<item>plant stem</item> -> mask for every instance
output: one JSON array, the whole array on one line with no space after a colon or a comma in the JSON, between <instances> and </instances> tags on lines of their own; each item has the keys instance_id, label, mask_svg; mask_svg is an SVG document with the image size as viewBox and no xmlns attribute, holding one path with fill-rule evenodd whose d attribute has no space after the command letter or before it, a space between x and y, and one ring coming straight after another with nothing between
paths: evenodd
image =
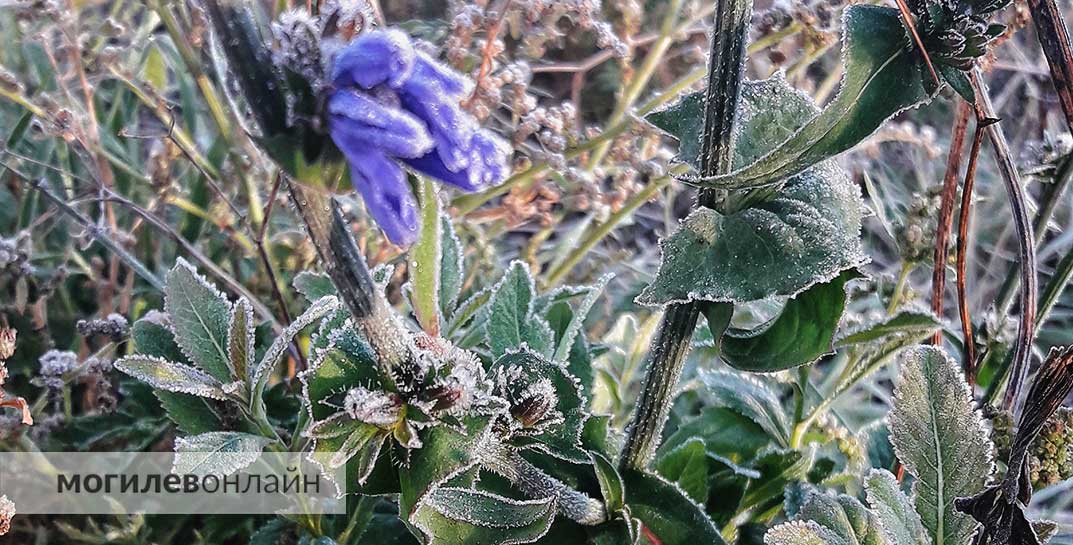
<instances>
[{"instance_id":1,"label":"plant stem","mask_svg":"<svg viewBox=\"0 0 1073 545\"><path fill-rule=\"evenodd\" d=\"M891 316L897 311L898 307L901 303L905 289L908 284L908 279L913 267L912 263L904 262L901 268L889 302L886 311L887 316Z\"/></svg>"},{"instance_id":2,"label":"plant stem","mask_svg":"<svg viewBox=\"0 0 1073 545\"><path fill-rule=\"evenodd\" d=\"M968 227L972 206L972 198L977 164L986 126L984 120L978 120L971 149L963 187L959 215L956 254L956 280L959 314L962 327L964 352L963 370L969 386L974 386L976 377L975 360L975 340L968 305L967 278ZM941 337L941 329L937 336Z\"/></svg>"},{"instance_id":3,"label":"plant stem","mask_svg":"<svg viewBox=\"0 0 1073 545\"><path fill-rule=\"evenodd\" d=\"M337 203L325 193L308 189L288 176L287 182L296 210L304 222L323 265L342 299L351 313L356 325L370 345L376 355L379 366L390 367L403 361L408 355L404 331L394 312L374 281L363 256L351 236L349 226L343 218Z\"/></svg>"},{"instance_id":4,"label":"plant stem","mask_svg":"<svg viewBox=\"0 0 1073 545\"><path fill-rule=\"evenodd\" d=\"M571 488L561 481L549 475L528 461L512 449L493 440L481 448L482 455L481 460L482 467L507 479L523 493L535 499L557 497L560 514L582 525L597 525L607 520L607 513L603 503Z\"/></svg>"},{"instance_id":5,"label":"plant stem","mask_svg":"<svg viewBox=\"0 0 1073 545\"><path fill-rule=\"evenodd\" d=\"M1036 274L1037 266L1035 242L1033 227L1028 218L1027 197L1004 134L998 124L991 124L986 128L1005 184L1018 237L1021 283L1020 316L1017 339L1014 349L1011 379L1002 405L1007 409L1014 408L1019 397L1021 385L1028 369L1035 329L1038 289ZM998 119L979 69L975 69L970 78L976 95L980 114L987 119Z\"/></svg>"},{"instance_id":6,"label":"plant stem","mask_svg":"<svg viewBox=\"0 0 1073 545\"><path fill-rule=\"evenodd\" d=\"M702 177L728 172L732 166L733 144L744 62L746 42L753 0L718 0L712 37L705 115ZM702 302L692 302L668 306L650 352L648 370L625 443L620 463L623 467L645 470L660 440L662 432L697 322ZM717 203L719 195L716 191L704 190L698 196L698 205L712 207Z\"/></svg>"},{"instance_id":7,"label":"plant stem","mask_svg":"<svg viewBox=\"0 0 1073 545\"><path fill-rule=\"evenodd\" d=\"M952 132L941 195L941 202L936 234L933 262L931 305L933 313L937 316L943 315L946 262L948 255L948 244L952 221L954 205L957 195L957 184L960 172L965 137L969 120L972 114L971 105L965 101L959 101ZM932 345L942 345L942 332L940 328L932 338Z\"/></svg>"},{"instance_id":8,"label":"plant stem","mask_svg":"<svg viewBox=\"0 0 1073 545\"><path fill-rule=\"evenodd\" d=\"M1071 47L1071 39L1060 9L1055 0L1029 0L1030 10L1041 46L1048 61L1054 86L1058 95L1069 129L1073 132L1073 47Z\"/></svg>"}]
</instances>

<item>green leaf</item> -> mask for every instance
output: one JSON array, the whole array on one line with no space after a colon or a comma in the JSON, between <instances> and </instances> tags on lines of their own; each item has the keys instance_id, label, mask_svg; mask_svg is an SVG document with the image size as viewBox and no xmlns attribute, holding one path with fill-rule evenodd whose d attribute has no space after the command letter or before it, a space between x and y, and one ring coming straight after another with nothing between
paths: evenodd
<instances>
[{"instance_id":1,"label":"green leaf","mask_svg":"<svg viewBox=\"0 0 1073 545\"><path fill-rule=\"evenodd\" d=\"M339 330L328 346L314 354L308 369L297 375L303 386L303 397L306 401L311 422L327 419L338 411L346 392L355 387L378 387L379 375L374 354L370 348L355 330L347 328Z\"/></svg>"},{"instance_id":2,"label":"green leaf","mask_svg":"<svg viewBox=\"0 0 1073 545\"><path fill-rule=\"evenodd\" d=\"M725 370L702 370L698 377L703 386L703 392L709 400L710 406L727 408L747 418L758 425L781 446L786 447L789 443L791 424L780 400L779 394L765 377L753 376Z\"/></svg>"},{"instance_id":3,"label":"green leaf","mask_svg":"<svg viewBox=\"0 0 1073 545\"><path fill-rule=\"evenodd\" d=\"M756 506L763 507L781 504L785 488L792 482L803 480L812 466L815 452L812 448L802 451L790 449L771 448L760 455L748 465L760 473L759 477L751 480L748 484L739 509L743 509Z\"/></svg>"},{"instance_id":4,"label":"green leaf","mask_svg":"<svg viewBox=\"0 0 1073 545\"><path fill-rule=\"evenodd\" d=\"M895 315L847 333L836 341L835 346L840 349L856 345L874 343L892 335L929 335L941 326L940 320L930 311L909 309L900 311Z\"/></svg>"},{"instance_id":5,"label":"green leaf","mask_svg":"<svg viewBox=\"0 0 1073 545\"><path fill-rule=\"evenodd\" d=\"M735 144L733 167L740 168L752 163L797 132L806 122L816 116L819 111L808 96L792 88L780 74L762 81L746 81L742 87L737 124L740 128ZM666 108L647 115L646 120L677 139L679 143L677 159L690 165L697 171L701 171L701 159L705 113L704 90L686 95Z\"/></svg>"},{"instance_id":6,"label":"green leaf","mask_svg":"<svg viewBox=\"0 0 1073 545\"><path fill-rule=\"evenodd\" d=\"M577 337L582 331L585 320L594 304L613 275L608 274L600 278L593 286L589 287L585 296L572 310L570 319L564 331L559 337L558 344L552 360L558 362L566 361Z\"/></svg>"},{"instance_id":7,"label":"green leaf","mask_svg":"<svg viewBox=\"0 0 1073 545\"><path fill-rule=\"evenodd\" d=\"M697 181L698 185L728 189L749 189L775 184L852 148L870 135L892 116L929 100L935 95L925 87L927 77L908 37L898 11L892 8L867 5L855 5L847 8L844 15L843 46L844 77L838 94L824 109L790 137L755 162L724 175Z\"/></svg>"},{"instance_id":8,"label":"green leaf","mask_svg":"<svg viewBox=\"0 0 1073 545\"><path fill-rule=\"evenodd\" d=\"M487 314L485 325L485 338L494 357L501 356L510 350L516 350L525 344L535 352L549 356L554 336L550 328L544 319L533 315L534 283L527 265L519 261L513 261L502 278L491 290L491 295L484 310Z\"/></svg>"},{"instance_id":9,"label":"green leaf","mask_svg":"<svg viewBox=\"0 0 1073 545\"><path fill-rule=\"evenodd\" d=\"M176 363L152 356L140 355L131 355L123 358L115 362L115 368L141 381L156 389L172 392L192 395L214 399L223 400L229 399L227 395L223 390L221 383L213 377L196 368L183 364Z\"/></svg>"},{"instance_id":10,"label":"green leaf","mask_svg":"<svg viewBox=\"0 0 1073 545\"><path fill-rule=\"evenodd\" d=\"M410 303L418 323L423 330L438 336L441 320L440 299L442 256L442 225L440 205L435 186L430 179L423 178L419 181L420 221L420 234L418 239L411 247L409 253L409 293Z\"/></svg>"},{"instance_id":11,"label":"green leaf","mask_svg":"<svg viewBox=\"0 0 1073 545\"><path fill-rule=\"evenodd\" d=\"M791 179L773 198L736 212L726 214L704 207L696 209L682 222L677 231L660 242L663 257L656 278L637 298L638 303L653 306L692 301L705 301L743 303L778 296L792 297L818 283L829 282L845 270L867 263L859 238L864 207L859 190L838 166L825 162Z\"/></svg>"},{"instance_id":12,"label":"green leaf","mask_svg":"<svg viewBox=\"0 0 1073 545\"><path fill-rule=\"evenodd\" d=\"M337 295L337 292L328 275L321 273L304 271L297 274L293 280L293 284L296 290L304 296L309 302L313 302L323 297Z\"/></svg>"},{"instance_id":13,"label":"green leaf","mask_svg":"<svg viewBox=\"0 0 1073 545\"><path fill-rule=\"evenodd\" d=\"M255 351L254 338L255 327L253 323L252 307L246 299L240 299L234 306L229 326L228 343L229 366L232 376L232 380L238 380L245 381L248 376L248 370L252 365Z\"/></svg>"},{"instance_id":14,"label":"green leaf","mask_svg":"<svg viewBox=\"0 0 1073 545\"><path fill-rule=\"evenodd\" d=\"M631 514L642 521L646 529L650 532L664 545L724 545L725 543L719 531L701 507L695 503L679 488L654 474L629 469L622 473L628 495L627 506Z\"/></svg>"},{"instance_id":15,"label":"green leaf","mask_svg":"<svg viewBox=\"0 0 1073 545\"><path fill-rule=\"evenodd\" d=\"M706 450L704 442L698 438L693 438L671 451L659 459L655 465L657 472L666 479L680 487L685 494L696 503L706 503L709 493L709 456Z\"/></svg>"},{"instance_id":16,"label":"green leaf","mask_svg":"<svg viewBox=\"0 0 1073 545\"><path fill-rule=\"evenodd\" d=\"M269 347L256 367L252 369L248 382L253 389L250 398L251 405L259 403L271 372L280 362L288 347L293 340L302 330L339 309L341 305L337 298L333 296L326 296L312 303L308 309L295 319L280 333Z\"/></svg>"},{"instance_id":17,"label":"green leaf","mask_svg":"<svg viewBox=\"0 0 1073 545\"><path fill-rule=\"evenodd\" d=\"M520 374L518 380L522 387L544 380L549 381L554 389L557 403L554 408L561 416L561 422L549 425L538 433L514 438L510 443L523 448L533 448L554 457L578 463L589 463L589 457L581 447L581 435L589 415L586 402L581 393L577 379L570 375L562 365L550 361L538 354L525 350L506 354L494 362L489 369L490 373L506 372L515 367Z\"/></svg>"},{"instance_id":18,"label":"green leaf","mask_svg":"<svg viewBox=\"0 0 1073 545\"><path fill-rule=\"evenodd\" d=\"M167 275L165 290L165 309L169 316L176 340L191 363L207 372L221 382L226 383L231 381L229 357L227 353L228 331L232 308L225 296L200 275L192 266L180 257L177 264Z\"/></svg>"},{"instance_id":19,"label":"green leaf","mask_svg":"<svg viewBox=\"0 0 1073 545\"><path fill-rule=\"evenodd\" d=\"M891 543L902 545L927 545L931 543L924 528L920 515L915 511L912 502L904 493L895 477L889 471L872 469L867 475L865 480L868 502L881 523L881 528Z\"/></svg>"},{"instance_id":20,"label":"green leaf","mask_svg":"<svg viewBox=\"0 0 1073 545\"><path fill-rule=\"evenodd\" d=\"M786 543L823 543L831 545L851 544L870 545L910 545L888 543L879 526L879 519L855 498L845 495L835 495L813 492L808 498L798 514L797 521L776 526L765 537L765 542L775 545ZM798 541L802 537L806 537L807 541ZM818 537L820 541L812 541Z\"/></svg>"},{"instance_id":21,"label":"green leaf","mask_svg":"<svg viewBox=\"0 0 1073 545\"><path fill-rule=\"evenodd\" d=\"M441 219L441 249L439 303L442 316L447 317L452 315L457 305L462 290L464 277L463 250L462 244L456 233L449 216L444 214Z\"/></svg>"},{"instance_id":22,"label":"green leaf","mask_svg":"<svg viewBox=\"0 0 1073 545\"><path fill-rule=\"evenodd\" d=\"M657 452L657 457L662 457L679 446L697 437L703 440L708 452L733 464L742 464L755 457L760 450L772 444L771 439L763 429L751 420L727 408L715 407L705 407L699 415L681 425L671 436L666 439Z\"/></svg>"},{"instance_id":23,"label":"green leaf","mask_svg":"<svg viewBox=\"0 0 1073 545\"><path fill-rule=\"evenodd\" d=\"M774 372L811 363L825 355L833 353L832 341L844 311L846 299L845 286L848 281L862 276L855 269L846 271L833 280L814 285L787 302L778 317L764 327L745 332L729 329L719 341L720 357L728 364L737 369L754 372Z\"/></svg>"},{"instance_id":24,"label":"green leaf","mask_svg":"<svg viewBox=\"0 0 1073 545\"><path fill-rule=\"evenodd\" d=\"M596 451L589 451L590 455L600 487L607 513L611 514L619 512L625 504L625 490L622 478L615 465L604 455Z\"/></svg>"},{"instance_id":25,"label":"green leaf","mask_svg":"<svg viewBox=\"0 0 1073 545\"><path fill-rule=\"evenodd\" d=\"M223 426L220 418L207 399L197 396L154 389L154 394L158 399L170 419L182 432L192 435L220 430ZM185 357L175 341L172 332L165 327L153 321L144 318L135 322L131 329L131 335L136 353L173 362L185 361Z\"/></svg>"},{"instance_id":26,"label":"green leaf","mask_svg":"<svg viewBox=\"0 0 1073 545\"><path fill-rule=\"evenodd\" d=\"M142 78L150 84L158 93L166 93L168 80L167 75L167 66L163 56L158 47L152 46L148 50L142 70Z\"/></svg>"},{"instance_id":27,"label":"green leaf","mask_svg":"<svg viewBox=\"0 0 1073 545\"><path fill-rule=\"evenodd\" d=\"M454 477L476 466L480 460L479 446L487 439L487 434L491 432L491 419L482 417L468 417L464 423L466 429L458 430L445 426L436 426L423 431L420 436L423 447L409 451L410 457L409 465L399 468L401 492L399 499L400 516L411 523L415 523L414 517L426 496Z\"/></svg>"},{"instance_id":28,"label":"green leaf","mask_svg":"<svg viewBox=\"0 0 1073 545\"><path fill-rule=\"evenodd\" d=\"M957 364L940 349L933 347L916 347L903 353L901 372L894 391L894 404L889 417L892 444L898 457L916 480L913 485L916 507L935 545L966 545L971 539L977 524L970 516L955 510L954 498L972 496L983 489L993 472L992 447L980 413L976 410L970 390Z\"/></svg>"},{"instance_id":29,"label":"green leaf","mask_svg":"<svg viewBox=\"0 0 1073 545\"><path fill-rule=\"evenodd\" d=\"M176 439L175 446L174 473L204 475L210 474L227 475L246 468L257 459L265 447L273 441L261 436L237 432L224 431L208 433Z\"/></svg>"},{"instance_id":30,"label":"green leaf","mask_svg":"<svg viewBox=\"0 0 1073 545\"><path fill-rule=\"evenodd\" d=\"M533 543L547 533L555 516L556 502L554 497L535 500L519 501L479 490L443 487L435 490L429 494L410 520L428 536L428 545L507 545Z\"/></svg>"}]
</instances>

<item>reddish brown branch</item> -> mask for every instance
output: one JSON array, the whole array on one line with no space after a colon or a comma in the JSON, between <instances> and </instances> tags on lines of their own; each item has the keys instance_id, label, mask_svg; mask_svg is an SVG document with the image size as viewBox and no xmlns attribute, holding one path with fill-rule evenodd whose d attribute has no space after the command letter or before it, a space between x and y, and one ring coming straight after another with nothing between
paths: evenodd
<instances>
[{"instance_id":1,"label":"reddish brown branch","mask_svg":"<svg viewBox=\"0 0 1073 545\"><path fill-rule=\"evenodd\" d=\"M940 86L941 82L922 41L916 29L916 19L905 2L905 0L895 0L905 26L922 55L925 63L932 77L936 87Z\"/></svg>"},{"instance_id":2,"label":"reddish brown branch","mask_svg":"<svg viewBox=\"0 0 1073 545\"><path fill-rule=\"evenodd\" d=\"M978 120L970 153L968 165L963 186L961 203L959 215L957 245L957 284L959 315L961 322L964 341L964 368L966 379L970 385L975 385L976 371L975 363L976 359L972 321L969 315L967 289L967 265L968 227L971 211L973 190L978 159L986 127L997 120Z\"/></svg>"},{"instance_id":3,"label":"reddish brown branch","mask_svg":"<svg viewBox=\"0 0 1073 545\"><path fill-rule=\"evenodd\" d=\"M938 316L942 316L944 302L945 280L945 270L948 254L948 245L951 228L954 206L957 194L957 184L960 172L964 142L969 120L972 114L972 108L967 102L961 101L956 111L942 189L940 209L936 232L933 260L934 264L932 282L931 305L933 312ZM940 328L932 337L932 344L938 345L942 343L942 332Z\"/></svg>"}]
</instances>

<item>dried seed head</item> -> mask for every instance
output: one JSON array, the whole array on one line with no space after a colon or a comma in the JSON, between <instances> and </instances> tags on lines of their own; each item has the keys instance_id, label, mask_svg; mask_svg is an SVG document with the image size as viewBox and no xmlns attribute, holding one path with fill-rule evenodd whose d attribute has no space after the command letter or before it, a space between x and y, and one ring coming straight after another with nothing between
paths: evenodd
<instances>
[{"instance_id":1,"label":"dried seed head","mask_svg":"<svg viewBox=\"0 0 1073 545\"><path fill-rule=\"evenodd\" d=\"M0 362L7 360L14 354L16 343L17 332L14 328L6 327L0 327Z\"/></svg>"},{"instance_id":2,"label":"dried seed head","mask_svg":"<svg viewBox=\"0 0 1073 545\"><path fill-rule=\"evenodd\" d=\"M76 353L68 351L50 350L39 358L39 374L45 377L59 377L71 371L76 367L78 362Z\"/></svg>"},{"instance_id":3,"label":"dried seed head","mask_svg":"<svg viewBox=\"0 0 1073 545\"><path fill-rule=\"evenodd\" d=\"M15 504L4 495L0 497L0 536L6 535L10 530L10 524L16 512Z\"/></svg>"},{"instance_id":4,"label":"dried seed head","mask_svg":"<svg viewBox=\"0 0 1073 545\"><path fill-rule=\"evenodd\" d=\"M125 339L129 333L129 324L126 318L116 313L111 313L105 319L85 320L79 320L76 324L76 330L81 336L89 338L99 336L105 337L114 342L119 342Z\"/></svg>"}]
</instances>

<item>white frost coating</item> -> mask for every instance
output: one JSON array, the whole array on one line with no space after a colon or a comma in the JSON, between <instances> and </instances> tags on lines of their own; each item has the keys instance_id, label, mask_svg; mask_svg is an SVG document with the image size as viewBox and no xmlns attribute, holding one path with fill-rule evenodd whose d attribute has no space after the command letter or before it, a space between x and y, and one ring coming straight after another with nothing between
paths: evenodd
<instances>
[{"instance_id":1,"label":"white frost coating","mask_svg":"<svg viewBox=\"0 0 1073 545\"><path fill-rule=\"evenodd\" d=\"M358 421L384 428L394 425L399 419L401 411L401 400L387 392L370 390L363 387L357 387L348 391L344 401L344 409L351 418Z\"/></svg>"},{"instance_id":2,"label":"white frost coating","mask_svg":"<svg viewBox=\"0 0 1073 545\"><path fill-rule=\"evenodd\" d=\"M221 400L229 399L219 380L200 370L188 365L171 362L159 357L142 355L131 355L116 361L114 365L116 369L141 381L155 388L171 392L187 394Z\"/></svg>"},{"instance_id":3,"label":"white frost coating","mask_svg":"<svg viewBox=\"0 0 1073 545\"><path fill-rule=\"evenodd\" d=\"M173 473L180 474L209 475L207 474L228 475L245 468L258 459L264 447L272 441L264 437L240 432L210 432L193 436L177 438L175 444L175 454Z\"/></svg>"},{"instance_id":4,"label":"white frost coating","mask_svg":"<svg viewBox=\"0 0 1073 545\"><path fill-rule=\"evenodd\" d=\"M957 364L939 348L919 346L905 352L901 358L902 369L894 390L894 405L889 417L890 439L897 457L917 479L913 485L916 507L925 525L933 536L935 545L965 545L971 539L977 524L970 516L956 511L953 502L956 497L967 497L979 492L987 483L994 469L991 443L981 414L975 407L971 392Z\"/></svg>"}]
</instances>

